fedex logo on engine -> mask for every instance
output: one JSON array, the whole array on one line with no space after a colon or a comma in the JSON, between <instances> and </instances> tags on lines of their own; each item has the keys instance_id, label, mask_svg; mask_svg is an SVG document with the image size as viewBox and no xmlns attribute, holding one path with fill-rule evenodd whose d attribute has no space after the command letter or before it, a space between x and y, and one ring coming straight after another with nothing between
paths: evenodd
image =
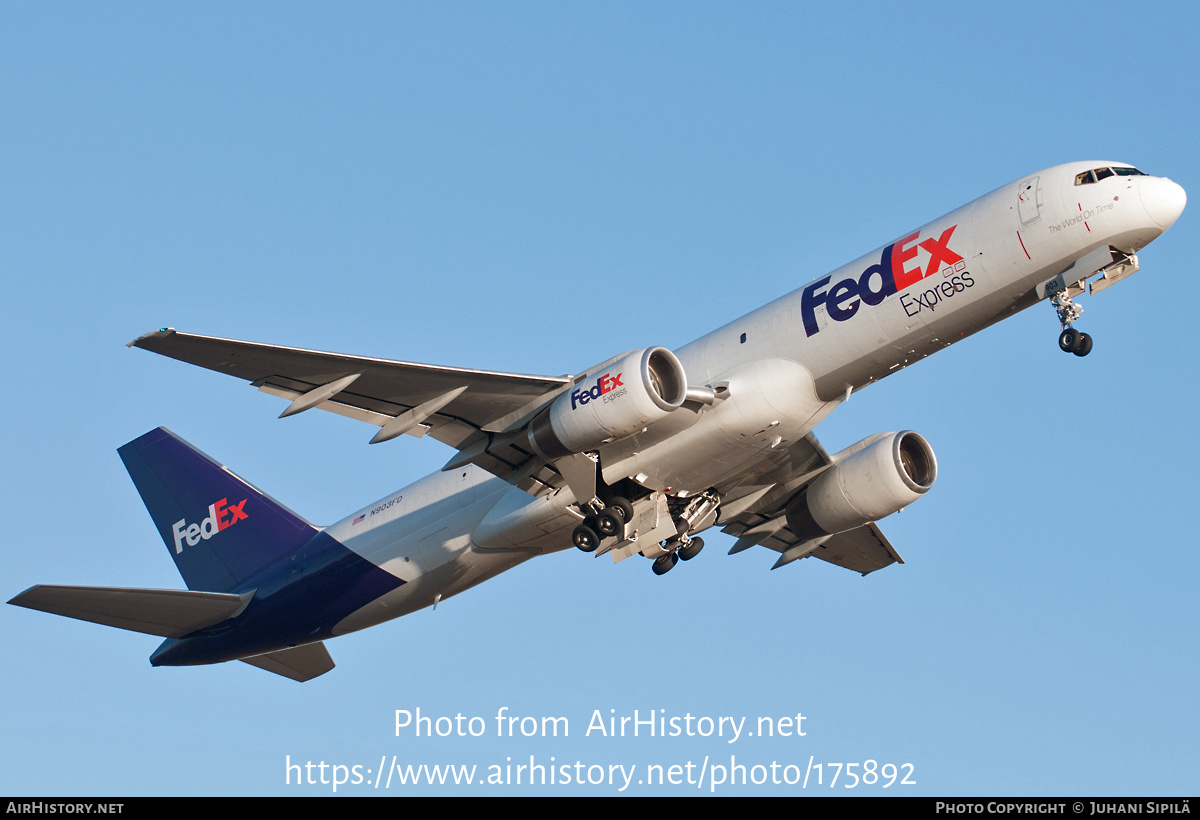
<instances>
[{"instance_id":1,"label":"fedex logo on engine","mask_svg":"<svg viewBox=\"0 0 1200 820\"><path fill-rule=\"evenodd\" d=\"M618 373L614 377L611 373L607 373L597 379L596 383L590 389L577 389L571 393L571 409L574 410L578 406L586 405L589 401L600 399L602 396L606 402L624 393L624 386L621 380L623 373ZM618 393L612 394L618 388L622 388Z\"/></svg>"},{"instance_id":2,"label":"fedex logo on engine","mask_svg":"<svg viewBox=\"0 0 1200 820\"><path fill-rule=\"evenodd\" d=\"M229 505L227 498L223 498L208 507L209 516L200 523L187 524L185 518L175 522L172 529L176 554L182 553L184 541L190 546L194 546L202 540L207 540L217 533L249 517L244 510L247 498L234 505Z\"/></svg>"},{"instance_id":3,"label":"fedex logo on engine","mask_svg":"<svg viewBox=\"0 0 1200 820\"><path fill-rule=\"evenodd\" d=\"M950 296L974 285L974 280L966 273L963 257L947 247L957 225L953 225L939 235L920 240L919 230L883 248L879 263L870 266L857 278L845 278L826 290L831 276L826 276L805 287L802 295L801 312L806 335L810 337L820 331L814 311L823 303L829 317L841 323L855 315L863 303L875 307L888 297L913 285L941 270L950 269L945 275L954 277L946 282ZM919 258L922 249L927 255L927 260ZM963 275L952 276L956 272Z\"/></svg>"}]
</instances>

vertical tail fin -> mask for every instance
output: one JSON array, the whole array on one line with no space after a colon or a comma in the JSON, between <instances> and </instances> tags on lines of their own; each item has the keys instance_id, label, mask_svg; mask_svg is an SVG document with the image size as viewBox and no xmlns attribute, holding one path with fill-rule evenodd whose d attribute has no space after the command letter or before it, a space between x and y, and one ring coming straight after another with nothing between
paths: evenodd
<instances>
[{"instance_id":1,"label":"vertical tail fin","mask_svg":"<svg viewBox=\"0 0 1200 820\"><path fill-rule=\"evenodd\" d=\"M314 526L168 430L160 427L117 449L188 589L229 593L260 570L306 543L319 531Z\"/></svg>"}]
</instances>

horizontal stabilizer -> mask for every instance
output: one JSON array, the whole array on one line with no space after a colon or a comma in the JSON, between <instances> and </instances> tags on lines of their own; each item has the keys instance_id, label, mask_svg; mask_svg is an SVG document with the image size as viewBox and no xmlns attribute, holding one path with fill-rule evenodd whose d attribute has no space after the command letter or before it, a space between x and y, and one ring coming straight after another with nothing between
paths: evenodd
<instances>
[{"instance_id":1,"label":"horizontal stabilizer","mask_svg":"<svg viewBox=\"0 0 1200 820\"><path fill-rule=\"evenodd\" d=\"M245 663L270 672L301 682L317 677L333 669L335 665L327 650L322 642L309 644L248 658L240 659Z\"/></svg>"},{"instance_id":2,"label":"horizontal stabilizer","mask_svg":"<svg viewBox=\"0 0 1200 820\"><path fill-rule=\"evenodd\" d=\"M177 638L216 624L240 614L253 596L253 590L242 595L176 590L35 585L12 599L8 603L27 608L138 632L170 638Z\"/></svg>"}]
</instances>

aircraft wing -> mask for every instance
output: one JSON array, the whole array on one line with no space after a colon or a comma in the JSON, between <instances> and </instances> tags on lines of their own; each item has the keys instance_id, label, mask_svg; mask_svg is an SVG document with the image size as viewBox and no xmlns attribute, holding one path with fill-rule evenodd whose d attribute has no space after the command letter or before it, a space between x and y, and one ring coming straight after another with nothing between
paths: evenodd
<instances>
[{"instance_id":1,"label":"aircraft wing","mask_svg":"<svg viewBox=\"0 0 1200 820\"><path fill-rule=\"evenodd\" d=\"M426 434L457 449L489 450L484 458L476 454L474 461L495 474L534 491L559 481L558 474L538 463L517 437L501 435L518 429L573 381L569 376L538 376L438 366L186 334L165 327L135 339L130 345L247 381L261 391L292 401L282 415L290 415L314 407L380 426L372 444L404 434L419 437Z\"/></svg>"},{"instance_id":2,"label":"aircraft wing","mask_svg":"<svg viewBox=\"0 0 1200 820\"><path fill-rule=\"evenodd\" d=\"M461 451L447 466L471 462L537 496L564 483L559 473L532 453L519 430L574 381L570 376L551 377L456 368L316 351L188 334L166 327L141 336L129 345L245 380L264 392L292 401L282 416L316 407L381 427L372 443L401 435L430 436ZM777 566L807 555L807 547L785 524L784 507L790 498L832 462L829 455L812 434L790 446L776 451L721 486L723 530L738 537L733 553L758 544L783 553ZM902 560L876 525L871 524L830 538L810 550L816 557L864 574Z\"/></svg>"},{"instance_id":3,"label":"aircraft wing","mask_svg":"<svg viewBox=\"0 0 1200 820\"><path fill-rule=\"evenodd\" d=\"M789 529L785 516L785 506L794 495L832 463L830 456L811 433L798 442L770 455L766 461L755 465L751 474L734 479L729 485L718 488L723 494L721 520L723 531L738 538L730 554L760 545L782 553L773 569L809 555L865 575L896 562L904 562L876 524L872 523L830 537L822 542L805 542Z\"/></svg>"}]
</instances>

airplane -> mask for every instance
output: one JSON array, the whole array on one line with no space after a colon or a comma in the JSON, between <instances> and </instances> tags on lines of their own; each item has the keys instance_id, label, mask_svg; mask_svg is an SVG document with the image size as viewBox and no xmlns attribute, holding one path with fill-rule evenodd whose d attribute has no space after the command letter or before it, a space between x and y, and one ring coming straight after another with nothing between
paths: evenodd
<instances>
[{"instance_id":1,"label":"airplane","mask_svg":"<svg viewBox=\"0 0 1200 820\"><path fill-rule=\"evenodd\" d=\"M717 527L736 538L730 554L761 546L779 553L774 569L811 556L865 575L902 559L876 522L920 499L937 480L937 461L929 442L913 430L875 434L831 456L813 436L814 428L854 392L1038 302L1047 301L1057 314L1060 350L1081 357L1092 351L1092 337L1074 327L1082 312L1074 297L1101 292L1139 269L1137 253L1177 221L1187 201L1182 186L1119 162L1075 162L1024 176L674 351L660 346L625 352L573 376L550 377L436 366L200 336L163 328L137 338L129 345L233 376L289 403L280 418L317 408L378 426L370 443L428 435L456 450L443 469L326 527L314 525L163 427L150 431L117 450L187 586L187 591L37 585L10 600L12 604L164 637L149 659L154 666L202 665L237 660L302 682L334 668L323 641L432 606L539 554L575 548L619 561L641 553L660 575L701 552L704 531Z\"/></svg>"}]
</instances>

